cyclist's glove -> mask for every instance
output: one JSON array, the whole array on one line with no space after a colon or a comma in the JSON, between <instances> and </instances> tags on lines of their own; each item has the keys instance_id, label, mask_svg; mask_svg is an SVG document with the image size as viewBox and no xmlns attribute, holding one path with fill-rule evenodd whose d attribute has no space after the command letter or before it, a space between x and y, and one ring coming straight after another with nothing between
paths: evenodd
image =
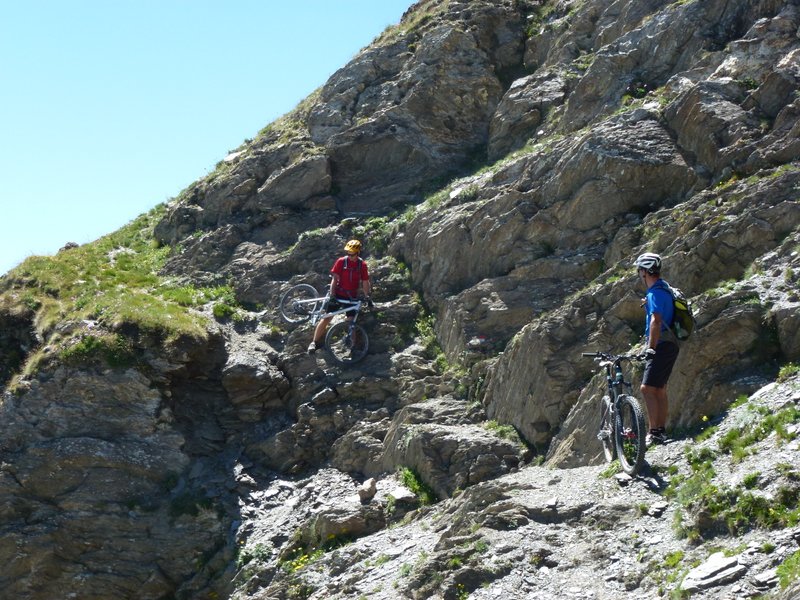
<instances>
[{"instance_id":1,"label":"cyclist's glove","mask_svg":"<svg viewBox=\"0 0 800 600\"><path fill-rule=\"evenodd\" d=\"M649 361L651 360L655 357L656 351L655 349L651 348L647 348L645 351L643 356L645 360Z\"/></svg>"}]
</instances>

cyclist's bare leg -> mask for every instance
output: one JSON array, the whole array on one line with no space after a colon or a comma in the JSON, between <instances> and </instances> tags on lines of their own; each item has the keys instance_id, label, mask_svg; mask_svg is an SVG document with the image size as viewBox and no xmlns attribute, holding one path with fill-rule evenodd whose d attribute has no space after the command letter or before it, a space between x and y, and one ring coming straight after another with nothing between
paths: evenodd
<instances>
[{"instance_id":1,"label":"cyclist's bare leg","mask_svg":"<svg viewBox=\"0 0 800 600\"><path fill-rule=\"evenodd\" d=\"M327 329L333 317L328 317L322 319L317 325L315 329L313 340L314 343L319 346L323 343Z\"/></svg>"},{"instance_id":2,"label":"cyclist's bare leg","mask_svg":"<svg viewBox=\"0 0 800 600\"><path fill-rule=\"evenodd\" d=\"M668 414L668 399L666 386L659 388L642 384L640 389L645 400L648 414L650 429L662 428L665 427Z\"/></svg>"}]
</instances>

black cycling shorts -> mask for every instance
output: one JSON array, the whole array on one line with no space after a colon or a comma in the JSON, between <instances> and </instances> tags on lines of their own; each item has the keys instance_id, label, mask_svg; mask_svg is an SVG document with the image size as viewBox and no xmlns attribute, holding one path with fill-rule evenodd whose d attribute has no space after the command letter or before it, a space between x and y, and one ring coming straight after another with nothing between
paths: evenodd
<instances>
[{"instance_id":1,"label":"black cycling shorts","mask_svg":"<svg viewBox=\"0 0 800 600\"><path fill-rule=\"evenodd\" d=\"M329 298L326 308L327 311L331 312L346 308L350 306L353 299L341 296L334 296ZM349 318L353 318L354 315L352 311L345 314Z\"/></svg>"},{"instance_id":2,"label":"black cycling shorts","mask_svg":"<svg viewBox=\"0 0 800 600\"><path fill-rule=\"evenodd\" d=\"M657 388L663 388L667 383L678 355L679 349L677 344L667 341L657 343L655 356L646 362L642 384Z\"/></svg>"}]
</instances>

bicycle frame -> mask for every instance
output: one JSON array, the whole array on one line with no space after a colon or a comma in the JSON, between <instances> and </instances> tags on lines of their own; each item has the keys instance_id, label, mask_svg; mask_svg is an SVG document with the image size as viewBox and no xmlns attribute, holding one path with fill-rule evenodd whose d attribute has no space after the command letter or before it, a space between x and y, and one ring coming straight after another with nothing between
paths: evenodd
<instances>
[{"instance_id":1,"label":"bicycle frame","mask_svg":"<svg viewBox=\"0 0 800 600\"><path fill-rule=\"evenodd\" d=\"M623 387L632 392L632 386L630 382L625 380L621 367L622 360L631 360L631 357L625 356L607 356L598 364L605 368L607 385L610 396L615 400L622 393Z\"/></svg>"},{"instance_id":2,"label":"bicycle frame","mask_svg":"<svg viewBox=\"0 0 800 600\"><path fill-rule=\"evenodd\" d=\"M589 355L602 357L598 365L605 369L608 394L611 400L610 406L607 408L611 411L612 419L618 410L618 399L624 392L625 387L632 394L632 386L630 382L625 380L621 367L622 360L631 360L630 356L618 356L602 353L584 353L584 355Z\"/></svg>"},{"instance_id":3,"label":"bicycle frame","mask_svg":"<svg viewBox=\"0 0 800 600\"><path fill-rule=\"evenodd\" d=\"M369 339L366 330L356 321L364 305L371 303L355 298L335 298L336 304L332 306L330 295L320 296L319 292L310 284L301 283L290 287L281 297L279 310L283 318L290 323L312 322L312 326L318 327L320 322L327 323L339 315L346 315L348 319L337 319L326 328L324 343L326 348L336 362L343 365L349 365L359 361L366 355L369 345ZM316 341L315 347L320 343Z\"/></svg>"},{"instance_id":4,"label":"bicycle frame","mask_svg":"<svg viewBox=\"0 0 800 600\"><path fill-rule=\"evenodd\" d=\"M314 299L313 302L321 302L320 310L314 310L311 316L311 321L314 325L323 319L327 318L331 318L337 315L351 312L355 313L352 318L353 324L357 319L363 302L359 300L349 300L337 298L336 301L343 304L348 304L345 307L335 311L329 312L323 314L323 307L325 307L327 303L328 297Z\"/></svg>"},{"instance_id":5,"label":"bicycle frame","mask_svg":"<svg viewBox=\"0 0 800 600\"><path fill-rule=\"evenodd\" d=\"M645 445L644 430L645 426L643 410L640 403L632 393L632 384L625 378L620 364L626 360L630 361L641 358L635 355L616 355L600 352L582 353L583 356L594 358L605 371L608 392L601 402L601 428L596 437L601 442L607 461L619 457L622 469L629 475L636 475L644 462Z\"/></svg>"}]
</instances>

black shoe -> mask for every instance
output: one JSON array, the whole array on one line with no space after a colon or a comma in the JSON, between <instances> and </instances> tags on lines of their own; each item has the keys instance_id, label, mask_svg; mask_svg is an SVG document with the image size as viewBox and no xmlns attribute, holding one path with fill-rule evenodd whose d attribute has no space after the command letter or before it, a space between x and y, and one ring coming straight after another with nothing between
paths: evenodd
<instances>
[{"instance_id":1,"label":"black shoe","mask_svg":"<svg viewBox=\"0 0 800 600\"><path fill-rule=\"evenodd\" d=\"M319 347L319 343L312 341L309 345L307 349L307 353L310 354L314 354Z\"/></svg>"},{"instance_id":2,"label":"black shoe","mask_svg":"<svg viewBox=\"0 0 800 600\"><path fill-rule=\"evenodd\" d=\"M666 433L664 428L656 428L649 431L646 437L646 446L649 447L653 445L662 445L667 443L667 438Z\"/></svg>"}]
</instances>

